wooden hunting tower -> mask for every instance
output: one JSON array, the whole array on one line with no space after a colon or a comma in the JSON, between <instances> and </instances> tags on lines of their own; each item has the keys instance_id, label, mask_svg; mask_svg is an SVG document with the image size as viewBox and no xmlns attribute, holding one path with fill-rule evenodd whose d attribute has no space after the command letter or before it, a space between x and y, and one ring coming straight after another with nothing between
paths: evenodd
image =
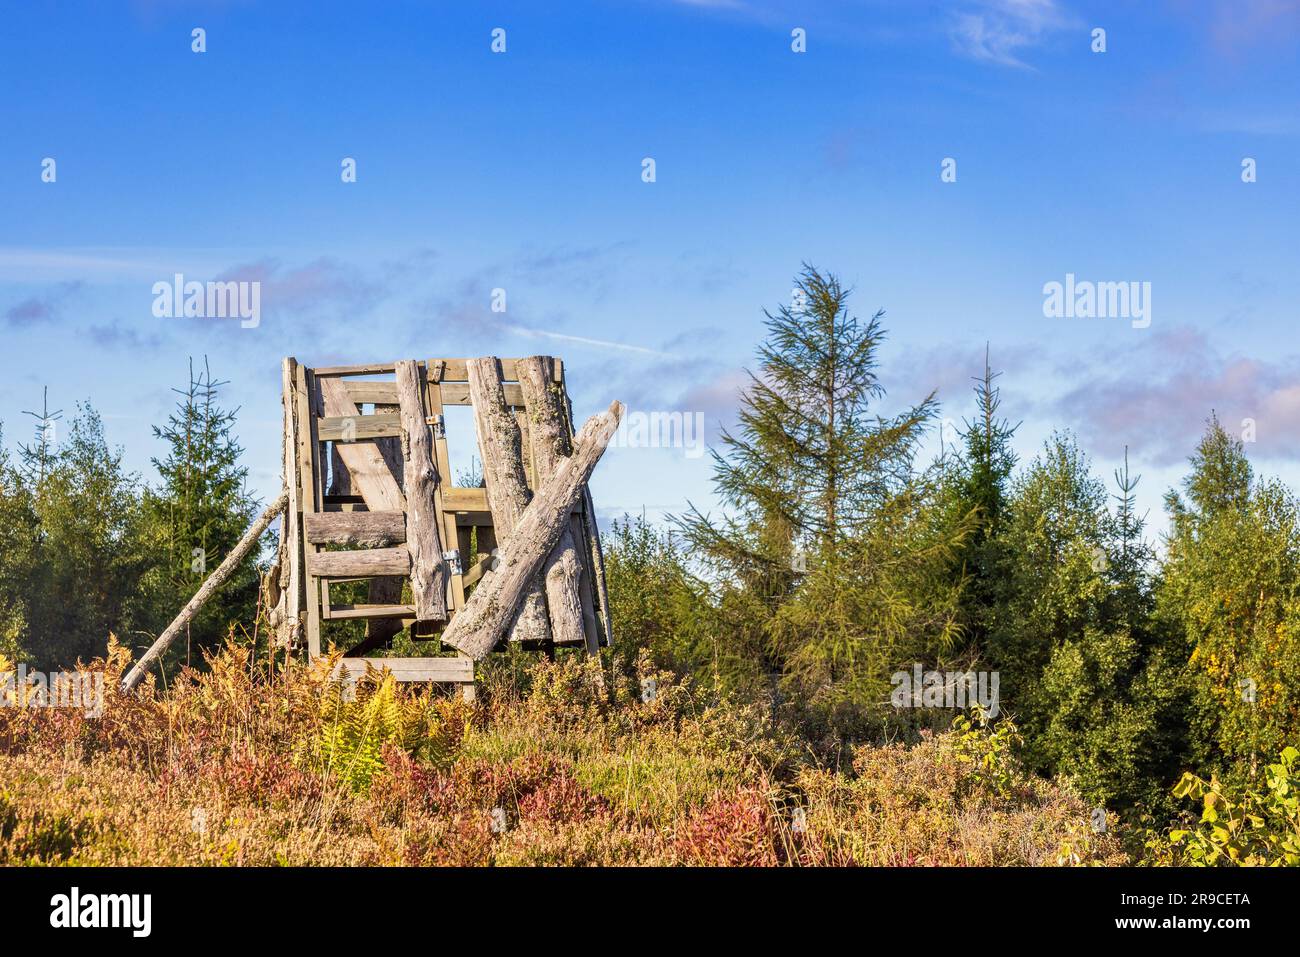
<instances>
[{"instance_id":1,"label":"wooden hunting tower","mask_svg":"<svg viewBox=\"0 0 1300 957\"><path fill-rule=\"evenodd\" d=\"M536 648L581 644L591 654L610 641L610 617L600 542L587 479L623 411L618 403L575 439L562 362L553 356L521 358L432 359L363 365L308 368L290 357L283 360L284 470L287 497L277 566L268 578L267 603L282 643L292 648L304 644L313 659L332 643L344 647L343 667L353 674L364 673L367 662L389 669L398 680L455 682L472 692L475 660L505 639ZM451 474L444 412L450 406L472 407L484 477L478 487L457 487ZM415 658L374 657L405 626L417 637L441 637L459 656ZM490 582L502 595L483 595L467 622L457 622L475 592ZM339 623L364 621L364 635ZM512 591L508 578L523 576Z\"/></svg>"}]
</instances>

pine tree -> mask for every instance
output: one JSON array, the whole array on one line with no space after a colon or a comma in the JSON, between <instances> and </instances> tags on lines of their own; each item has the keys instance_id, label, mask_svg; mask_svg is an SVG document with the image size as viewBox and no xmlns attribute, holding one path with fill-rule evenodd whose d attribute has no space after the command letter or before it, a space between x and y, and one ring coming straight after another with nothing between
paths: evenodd
<instances>
[{"instance_id":1,"label":"pine tree","mask_svg":"<svg viewBox=\"0 0 1300 957\"><path fill-rule=\"evenodd\" d=\"M1227 433L1213 415L1191 461L1191 471L1183 483L1185 498L1172 490L1165 498L1171 521L1166 562L1158 591L1159 618L1180 633L1193 692L1192 739L1200 769L1232 774L1252 768L1300 737L1300 555L1300 503L1281 481L1255 478L1241 440Z\"/></svg>"},{"instance_id":2,"label":"pine tree","mask_svg":"<svg viewBox=\"0 0 1300 957\"><path fill-rule=\"evenodd\" d=\"M145 494L145 509L157 563L148 580L147 599L154 630L163 628L242 535L257 511L257 502L246 489L247 469L239 463L243 450L233 433L238 410L222 408L219 399L220 388L229 383L213 379L205 356L203 369L196 374L191 360L188 386L173 390L181 397L165 426L153 428L154 436L167 444L167 455L152 460L162 482ZM191 649L183 651L192 661L192 646L210 646L224 637L231 622L251 623L255 612L257 589L256 556L255 552L191 623Z\"/></svg>"},{"instance_id":3,"label":"pine tree","mask_svg":"<svg viewBox=\"0 0 1300 957\"><path fill-rule=\"evenodd\" d=\"M976 378L977 416L972 420L964 420L964 429L960 434L964 452L957 470L958 501L960 510L974 513L974 529L959 553L961 573L966 582L962 603L964 624L975 648L984 649L993 608L1001 599L1004 552L1000 537L1003 525L1009 484L1017 459L1011 443L1020 423L1013 425L998 415L1001 404L1000 388L995 383L1000 374L992 372L987 344L983 375Z\"/></svg>"},{"instance_id":4,"label":"pine tree","mask_svg":"<svg viewBox=\"0 0 1300 957\"><path fill-rule=\"evenodd\" d=\"M139 476L124 469L122 450L108 447L99 414L83 403L62 441L46 450L43 480L28 492L36 521L33 558L25 587L27 616L25 648L34 664L47 670L104 655L110 632L122 635L131 627L130 603L136 594L145 562L140 545L140 509ZM36 446L25 454L24 473L39 476Z\"/></svg>"},{"instance_id":5,"label":"pine tree","mask_svg":"<svg viewBox=\"0 0 1300 957\"><path fill-rule=\"evenodd\" d=\"M50 411L48 405L48 386L43 389L42 412L26 411L22 413L36 418L35 441L31 444L19 444L19 450L24 476L31 487L39 488L49 471L54 453L56 422L62 418L62 410Z\"/></svg>"},{"instance_id":6,"label":"pine tree","mask_svg":"<svg viewBox=\"0 0 1300 957\"><path fill-rule=\"evenodd\" d=\"M1118 491L1111 495L1116 504L1114 539L1107 565L1115 589L1113 617L1116 625L1133 629L1142 629L1152 609L1150 587L1150 570L1155 561L1154 551L1144 538L1145 518L1136 514L1136 492L1141 476L1130 473L1128 450L1126 445L1123 467L1114 470L1114 478Z\"/></svg>"},{"instance_id":7,"label":"pine tree","mask_svg":"<svg viewBox=\"0 0 1300 957\"><path fill-rule=\"evenodd\" d=\"M863 324L848 310L849 291L835 278L806 265L796 281L794 302L766 315L768 335L759 352L759 368L742 399L738 431L722 433L722 451L714 451L715 486L728 514L717 522L692 509L679 523L696 556L722 580L721 624L791 690L826 714L865 709L879 699L891 666L921 648L951 638L955 591L939 574L961 532L934 526L930 510L934 482L912 470L917 446L938 408L933 395L893 418L873 414L873 404L885 395L877 373L882 311Z\"/></svg>"}]
</instances>

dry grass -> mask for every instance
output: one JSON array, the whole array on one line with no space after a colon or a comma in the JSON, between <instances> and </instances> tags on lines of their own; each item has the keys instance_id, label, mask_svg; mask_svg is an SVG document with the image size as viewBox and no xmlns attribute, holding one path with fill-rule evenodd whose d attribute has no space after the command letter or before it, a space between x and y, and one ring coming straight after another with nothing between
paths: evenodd
<instances>
[{"instance_id":1,"label":"dry grass","mask_svg":"<svg viewBox=\"0 0 1300 957\"><path fill-rule=\"evenodd\" d=\"M813 767L758 708L705 700L659 673L655 700L644 704L631 681L601 688L595 664L575 659L535 665L523 691L507 683L490 684L476 706L379 682L365 684L354 701L345 701L327 679L328 664L255 677L245 653L232 645L200 673L187 674L164 693L150 685L138 696L109 695L103 715L95 719L73 710L0 708L0 864L241 865L750 865L1122 863L1115 839L1090 833L1086 807L1063 787L1035 780L1008 764L996 786L963 758L964 743L954 734L936 735L913 747L861 748L845 771ZM117 648L94 665L114 689L127 657Z\"/></svg>"}]
</instances>

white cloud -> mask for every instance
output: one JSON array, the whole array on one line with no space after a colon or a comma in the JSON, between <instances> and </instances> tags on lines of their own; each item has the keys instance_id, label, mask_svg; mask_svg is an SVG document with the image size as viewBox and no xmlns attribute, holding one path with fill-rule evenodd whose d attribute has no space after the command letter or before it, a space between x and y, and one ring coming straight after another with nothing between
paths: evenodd
<instances>
[{"instance_id":1,"label":"white cloud","mask_svg":"<svg viewBox=\"0 0 1300 957\"><path fill-rule=\"evenodd\" d=\"M1050 35L1072 24L1073 20L1055 0L979 0L956 13L950 24L950 35L958 51L976 60L1027 69L1032 68L1020 58L1022 51L1037 46Z\"/></svg>"}]
</instances>

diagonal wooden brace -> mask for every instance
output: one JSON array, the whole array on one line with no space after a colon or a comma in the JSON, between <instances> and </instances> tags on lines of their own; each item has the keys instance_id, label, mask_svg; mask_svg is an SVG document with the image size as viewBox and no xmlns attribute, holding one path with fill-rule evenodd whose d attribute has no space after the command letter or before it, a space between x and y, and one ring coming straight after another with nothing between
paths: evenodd
<instances>
[{"instance_id":1,"label":"diagonal wooden brace","mask_svg":"<svg viewBox=\"0 0 1300 957\"><path fill-rule=\"evenodd\" d=\"M569 522L569 517L596 465L626 412L623 404L615 400L608 410L590 418L575 438L573 455L563 460L539 488L506 541L500 545L500 565L480 583L462 610L456 614L442 636L443 643L479 660L488 654L505 635L524 596Z\"/></svg>"}]
</instances>

